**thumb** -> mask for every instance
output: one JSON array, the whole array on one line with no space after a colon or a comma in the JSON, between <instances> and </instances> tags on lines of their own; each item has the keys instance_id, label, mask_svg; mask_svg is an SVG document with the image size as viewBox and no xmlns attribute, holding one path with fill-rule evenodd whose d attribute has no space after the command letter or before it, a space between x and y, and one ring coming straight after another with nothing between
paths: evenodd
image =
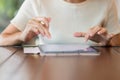
<instances>
[{"instance_id":1,"label":"thumb","mask_svg":"<svg viewBox=\"0 0 120 80\"><path fill-rule=\"evenodd\" d=\"M49 18L48 16L47 21L50 22L51 20L50 16Z\"/></svg>"}]
</instances>

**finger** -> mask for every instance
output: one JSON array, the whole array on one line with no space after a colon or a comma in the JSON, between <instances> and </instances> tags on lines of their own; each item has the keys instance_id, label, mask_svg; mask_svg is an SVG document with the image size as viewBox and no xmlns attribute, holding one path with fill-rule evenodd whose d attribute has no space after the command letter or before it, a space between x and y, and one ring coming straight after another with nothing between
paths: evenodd
<instances>
[{"instance_id":1,"label":"finger","mask_svg":"<svg viewBox=\"0 0 120 80\"><path fill-rule=\"evenodd\" d=\"M46 36L47 38L51 38L51 35L48 28L47 28L43 25L36 22L36 21L32 21L34 22L32 23L34 27L37 27L42 36Z\"/></svg>"},{"instance_id":2,"label":"finger","mask_svg":"<svg viewBox=\"0 0 120 80\"><path fill-rule=\"evenodd\" d=\"M35 27L34 26L33 31L36 35L40 34L39 30Z\"/></svg>"},{"instance_id":3,"label":"finger","mask_svg":"<svg viewBox=\"0 0 120 80\"><path fill-rule=\"evenodd\" d=\"M51 20L51 18L49 17L47 19L49 23Z\"/></svg>"},{"instance_id":4,"label":"finger","mask_svg":"<svg viewBox=\"0 0 120 80\"><path fill-rule=\"evenodd\" d=\"M86 33L82 32L75 32L74 35L74 37L85 37Z\"/></svg>"},{"instance_id":5,"label":"finger","mask_svg":"<svg viewBox=\"0 0 120 80\"><path fill-rule=\"evenodd\" d=\"M88 31L88 33L91 37L96 36L94 35L102 29L102 27L98 26L97 26L92 28Z\"/></svg>"},{"instance_id":6,"label":"finger","mask_svg":"<svg viewBox=\"0 0 120 80\"><path fill-rule=\"evenodd\" d=\"M89 39L90 39L95 36L95 34L102 28L98 26L94 27L93 27L86 33L85 38L86 43Z\"/></svg>"},{"instance_id":7,"label":"finger","mask_svg":"<svg viewBox=\"0 0 120 80\"><path fill-rule=\"evenodd\" d=\"M91 37L89 33L86 33L85 38L85 42L87 42Z\"/></svg>"},{"instance_id":8,"label":"finger","mask_svg":"<svg viewBox=\"0 0 120 80\"><path fill-rule=\"evenodd\" d=\"M106 43L105 42L101 42L97 44L100 46L106 46Z\"/></svg>"},{"instance_id":9,"label":"finger","mask_svg":"<svg viewBox=\"0 0 120 80\"><path fill-rule=\"evenodd\" d=\"M43 35L44 37L45 33L43 27L42 29L43 25L38 23L35 21L34 20L31 24L34 30L34 28L37 28L38 29L42 36Z\"/></svg>"},{"instance_id":10,"label":"finger","mask_svg":"<svg viewBox=\"0 0 120 80\"><path fill-rule=\"evenodd\" d=\"M51 19L50 18L42 17L38 18L40 17L36 18L39 22L40 21L41 24L44 25L45 25L45 27L49 28L49 23Z\"/></svg>"},{"instance_id":11,"label":"finger","mask_svg":"<svg viewBox=\"0 0 120 80\"><path fill-rule=\"evenodd\" d=\"M32 21L37 24L41 24L46 27L48 25L44 24L46 23L41 20L36 19L38 18L33 18Z\"/></svg>"},{"instance_id":12,"label":"finger","mask_svg":"<svg viewBox=\"0 0 120 80\"><path fill-rule=\"evenodd\" d=\"M77 32L73 34L75 35L73 36L78 37L85 37L85 41L88 41L89 37L85 32Z\"/></svg>"},{"instance_id":13,"label":"finger","mask_svg":"<svg viewBox=\"0 0 120 80\"><path fill-rule=\"evenodd\" d=\"M43 30L45 31L47 38L49 38L50 40L51 36L51 35L49 31L48 30L48 29Z\"/></svg>"},{"instance_id":14,"label":"finger","mask_svg":"<svg viewBox=\"0 0 120 80\"><path fill-rule=\"evenodd\" d=\"M110 39L116 35L114 34L108 34L107 37L107 39Z\"/></svg>"},{"instance_id":15,"label":"finger","mask_svg":"<svg viewBox=\"0 0 120 80\"><path fill-rule=\"evenodd\" d=\"M107 36L101 35L96 34L95 37L91 37L93 38L89 39L99 44L100 46L100 44L105 45L106 45L109 39L108 40Z\"/></svg>"},{"instance_id":16,"label":"finger","mask_svg":"<svg viewBox=\"0 0 120 80\"><path fill-rule=\"evenodd\" d=\"M41 24L41 28L44 32L44 34L47 38L51 38L51 33L50 35L49 29L46 28L42 25ZM39 29L40 29L40 28L39 27Z\"/></svg>"},{"instance_id":17,"label":"finger","mask_svg":"<svg viewBox=\"0 0 120 80\"><path fill-rule=\"evenodd\" d=\"M107 30L104 28L102 28L99 32L98 30L98 34L101 35L107 35Z\"/></svg>"},{"instance_id":18,"label":"finger","mask_svg":"<svg viewBox=\"0 0 120 80\"><path fill-rule=\"evenodd\" d=\"M37 32L35 31L40 32L37 34L41 34L43 37L45 34L44 30L41 26L40 28L39 25L34 24L30 25L32 26L32 31L33 31Z\"/></svg>"}]
</instances>

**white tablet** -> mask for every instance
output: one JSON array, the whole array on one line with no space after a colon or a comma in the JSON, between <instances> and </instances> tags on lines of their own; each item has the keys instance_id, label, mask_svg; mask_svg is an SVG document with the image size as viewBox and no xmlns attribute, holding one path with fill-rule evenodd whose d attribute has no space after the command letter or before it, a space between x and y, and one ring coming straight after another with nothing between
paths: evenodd
<instances>
[{"instance_id":1,"label":"white tablet","mask_svg":"<svg viewBox=\"0 0 120 80\"><path fill-rule=\"evenodd\" d=\"M39 48L41 52L41 55L49 55L47 56L52 55L50 56L55 55L100 55L100 52L94 48L88 45L78 45L74 44L76 45L70 44L65 45L67 44L58 44L60 45L56 44L51 44L53 45L39 45Z\"/></svg>"}]
</instances>

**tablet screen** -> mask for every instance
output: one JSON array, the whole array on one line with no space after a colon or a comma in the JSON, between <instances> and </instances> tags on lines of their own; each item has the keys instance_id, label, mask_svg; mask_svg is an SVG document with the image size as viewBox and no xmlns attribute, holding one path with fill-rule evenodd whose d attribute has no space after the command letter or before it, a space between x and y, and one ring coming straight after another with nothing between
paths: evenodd
<instances>
[{"instance_id":1,"label":"tablet screen","mask_svg":"<svg viewBox=\"0 0 120 80\"><path fill-rule=\"evenodd\" d=\"M51 44L53 45L39 45L39 49L40 49L42 55L77 55L75 54L80 55L100 55L98 50L97 50L90 46L86 45L72 45L74 44L70 45L66 44L68 45L63 44L61 45L55 44Z\"/></svg>"}]
</instances>

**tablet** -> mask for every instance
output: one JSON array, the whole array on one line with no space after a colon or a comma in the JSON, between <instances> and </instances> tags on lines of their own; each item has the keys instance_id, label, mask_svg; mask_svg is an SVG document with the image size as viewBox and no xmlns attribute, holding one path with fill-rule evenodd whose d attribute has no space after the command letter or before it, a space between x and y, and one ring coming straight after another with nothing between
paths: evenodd
<instances>
[{"instance_id":1,"label":"tablet","mask_svg":"<svg viewBox=\"0 0 120 80\"><path fill-rule=\"evenodd\" d=\"M40 48L41 55L49 55L47 56L52 55L100 55L100 51L96 49L95 48L88 45L75 45L71 44L73 45L69 44L65 45L67 44L58 44L60 45L56 44L51 44L53 45L39 45L39 50Z\"/></svg>"}]
</instances>

